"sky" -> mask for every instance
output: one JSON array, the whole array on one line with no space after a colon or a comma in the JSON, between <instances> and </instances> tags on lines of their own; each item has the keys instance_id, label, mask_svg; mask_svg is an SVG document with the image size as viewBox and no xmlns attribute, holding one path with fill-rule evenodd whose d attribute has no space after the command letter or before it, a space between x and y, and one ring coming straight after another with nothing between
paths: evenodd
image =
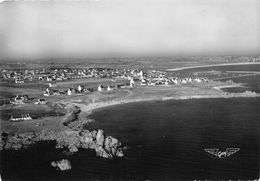
<instances>
[{"instance_id":1,"label":"sky","mask_svg":"<svg viewBox=\"0 0 260 181\"><path fill-rule=\"evenodd\" d=\"M125 56L184 55L189 54L193 55L214 54L258 54L260 50L260 0L100 0L56 1L52 0L36 1L20 1L18 0L5 2L0 4L0 58L17 58L80 57Z\"/></svg>"}]
</instances>

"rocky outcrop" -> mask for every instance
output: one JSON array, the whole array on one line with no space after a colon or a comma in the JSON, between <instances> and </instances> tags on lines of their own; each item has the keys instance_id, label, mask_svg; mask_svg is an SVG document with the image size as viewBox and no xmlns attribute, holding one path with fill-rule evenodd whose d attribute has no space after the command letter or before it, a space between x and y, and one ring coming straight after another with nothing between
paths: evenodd
<instances>
[{"instance_id":1,"label":"rocky outcrop","mask_svg":"<svg viewBox=\"0 0 260 181\"><path fill-rule=\"evenodd\" d=\"M97 156L108 158L121 157L123 156L123 152L121 144L117 139L110 136L105 136L104 132L103 130L93 131L84 130L80 131L63 131L59 132L43 130L43 131L35 133L36 132L18 133L1 133L0 150L5 150L12 149L17 150L28 147L30 145L40 141L56 141L56 148L66 148L72 153L77 152L79 148L87 149L91 149L95 150Z\"/></svg>"},{"instance_id":2,"label":"rocky outcrop","mask_svg":"<svg viewBox=\"0 0 260 181\"><path fill-rule=\"evenodd\" d=\"M113 136L105 136L103 130L100 130L91 132L88 131L82 132L78 135L81 135L80 138L82 145L91 149L95 149L96 153L96 155L102 157L107 158L122 157L123 155L123 151L121 145L121 144L117 139L112 137Z\"/></svg>"},{"instance_id":3,"label":"rocky outcrop","mask_svg":"<svg viewBox=\"0 0 260 181\"><path fill-rule=\"evenodd\" d=\"M123 151L121 145L121 141L120 143L117 139L110 136L108 136L108 138L107 136L105 140L105 144L104 146L106 151L112 154L112 156L123 157L124 155L123 156Z\"/></svg>"},{"instance_id":4,"label":"rocky outcrop","mask_svg":"<svg viewBox=\"0 0 260 181\"><path fill-rule=\"evenodd\" d=\"M71 165L69 161L65 159L63 159L59 161L55 161L51 162L51 166L57 169L58 170L63 171L70 170L71 169Z\"/></svg>"},{"instance_id":5,"label":"rocky outcrop","mask_svg":"<svg viewBox=\"0 0 260 181\"><path fill-rule=\"evenodd\" d=\"M74 106L66 106L67 113L65 116L63 121L63 125L67 127L63 131L43 130L39 132L12 133L1 133L0 144L0 150L5 150L12 149L17 150L28 147L30 145L40 141L56 141L56 148L67 148L71 154L72 153L77 152L79 148L90 149L95 150L97 156L108 158L121 157L123 156L123 152L121 148L121 143L117 139L110 136L105 136L104 132L102 129L91 131L83 129L85 125L92 121L92 120L87 117L87 113L81 111L78 107Z\"/></svg>"}]
</instances>

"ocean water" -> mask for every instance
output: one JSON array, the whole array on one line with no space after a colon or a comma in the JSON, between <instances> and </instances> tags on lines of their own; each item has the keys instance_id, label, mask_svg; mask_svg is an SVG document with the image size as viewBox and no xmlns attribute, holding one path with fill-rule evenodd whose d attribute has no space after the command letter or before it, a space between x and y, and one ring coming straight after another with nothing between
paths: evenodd
<instances>
[{"instance_id":1,"label":"ocean water","mask_svg":"<svg viewBox=\"0 0 260 181\"><path fill-rule=\"evenodd\" d=\"M185 179L253 179L259 178L260 148L260 98L235 98L233 99L206 99L157 101L138 103L132 103L123 105L104 108L96 111L90 116L97 121L87 127L87 129L103 129L107 135L113 136L119 139L126 148L124 157L111 160L101 158L95 156L95 152L91 150L81 150L73 155L65 155L62 150L55 150L53 142L38 144L28 149L19 151L9 151L1 152L1 167L0 169L2 178L13 180L162 180ZM217 159L211 156L204 151L205 148L218 148L224 150L231 147L239 147L240 151L224 159ZM63 158L69 159L72 165L72 170L64 172L59 172L50 166L50 162L54 160L58 160Z\"/></svg>"}]
</instances>

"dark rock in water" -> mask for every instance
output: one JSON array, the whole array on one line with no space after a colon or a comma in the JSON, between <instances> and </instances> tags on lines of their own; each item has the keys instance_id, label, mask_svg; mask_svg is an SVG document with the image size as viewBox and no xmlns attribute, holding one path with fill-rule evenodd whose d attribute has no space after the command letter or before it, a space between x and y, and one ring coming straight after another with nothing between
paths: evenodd
<instances>
[{"instance_id":1,"label":"dark rock in water","mask_svg":"<svg viewBox=\"0 0 260 181\"><path fill-rule=\"evenodd\" d=\"M122 147L123 151L129 150L131 148L129 146L126 146Z\"/></svg>"},{"instance_id":2,"label":"dark rock in water","mask_svg":"<svg viewBox=\"0 0 260 181\"><path fill-rule=\"evenodd\" d=\"M4 148L5 149L7 150L12 148L12 143L10 142L6 142Z\"/></svg>"},{"instance_id":3,"label":"dark rock in water","mask_svg":"<svg viewBox=\"0 0 260 181\"><path fill-rule=\"evenodd\" d=\"M69 156L73 155L73 153L67 150L66 150L62 152L64 155Z\"/></svg>"},{"instance_id":4,"label":"dark rock in water","mask_svg":"<svg viewBox=\"0 0 260 181\"><path fill-rule=\"evenodd\" d=\"M59 161L55 161L51 162L51 166L56 168L58 170L63 171L70 170L71 169L71 165L69 161L65 159L63 159Z\"/></svg>"},{"instance_id":5,"label":"dark rock in water","mask_svg":"<svg viewBox=\"0 0 260 181\"><path fill-rule=\"evenodd\" d=\"M116 156L119 157L123 157L124 156L123 151L123 149L121 148L119 148L116 153Z\"/></svg>"},{"instance_id":6,"label":"dark rock in water","mask_svg":"<svg viewBox=\"0 0 260 181\"><path fill-rule=\"evenodd\" d=\"M14 150L18 150L22 148L24 146L22 144L18 142L18 143L12 145L12 147Z\"/></svg>"}]
</instances>

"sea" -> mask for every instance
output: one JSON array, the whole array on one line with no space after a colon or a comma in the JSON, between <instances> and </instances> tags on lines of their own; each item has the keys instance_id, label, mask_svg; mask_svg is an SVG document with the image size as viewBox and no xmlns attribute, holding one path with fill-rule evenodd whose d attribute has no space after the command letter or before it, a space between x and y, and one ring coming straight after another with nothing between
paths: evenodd
<instances>
[{"instance_id":1,"label":"sea","mask_svg":"<svg viewBox=\"0 0 260 181\"><path fill-rule=\"evenodd\" d=\"M3 180L124 180L192 180L199 179L203 180L208 179L238 180L259 179L260 173L260 98L232 98L228 99L220 98L212 99L171 100L163 101L156 101L133 103L108 107L96 110L89 116L96 121L85 127L90 130L103 129L106 135L110 135L120 140L124 148L125 157L113 159L106 159L96 156L94 150L85 150L81 149L73 155L67 154L66 150L62 150L55 149L55 142L41 142L26 149L15 151L1 151L0 173ZM239 148L239 151L228 157L220 159L208 153L203 149L216 148L223 151L229 148ZM59 172L50 166L52 160L68 159L71 163L73 169L63 172ZM259 82L252 81L255 90L259 91ZM250 87L251 83L246 86Z\"/></svg>"}]
</instances>

